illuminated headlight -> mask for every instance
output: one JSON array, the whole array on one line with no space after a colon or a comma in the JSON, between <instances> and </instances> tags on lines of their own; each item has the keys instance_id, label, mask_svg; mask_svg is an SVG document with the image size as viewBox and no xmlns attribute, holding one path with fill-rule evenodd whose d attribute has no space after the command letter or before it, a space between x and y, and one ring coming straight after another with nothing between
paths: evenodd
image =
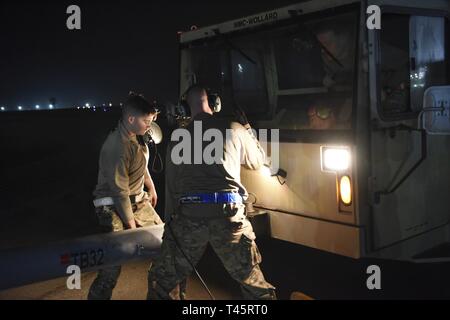
<instances>
[{"instance_id":1,"label":"illuminated headlight","mask_svg":"<svg viewBox=\"0 0 450 320\"><path fill-rule=\"evenodd\" d=\"M350 150L345 147L321 147L322 155L321 159L322 163L322 171L342 171L346 170L350 167L351 161L351 157Z\"/></svg>"}]
</instances>

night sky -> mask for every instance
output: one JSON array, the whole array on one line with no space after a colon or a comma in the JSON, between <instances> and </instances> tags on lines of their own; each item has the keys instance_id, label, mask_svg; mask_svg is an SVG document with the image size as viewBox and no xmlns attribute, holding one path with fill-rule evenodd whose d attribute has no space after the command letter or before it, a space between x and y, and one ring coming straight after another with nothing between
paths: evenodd
<instances>
[{"instance_id":1,"label":"night sky","mask_svg":"<svg viewBox=\"0 0 450 320\"><path fill-rule=\"evenodd\" d=\"M116 105L123 100L129 90L142 93L148 98L160 101L172 101L177 98L178 78L178 54L177 31L189 30L190 25L205 26L288 5L300 1L254 1L198 1L194 2L168 1L125 1L103 2L57 1L9 1L0 3L0 105L8 109L17 108L20 104L24 109L33 108L37 104L47 108L50 97L56 97L57 107L70 107L84 104L88 102L92 105L112 102ZM66 9L71 3L81 7L81 30L68 30L66 26L67 17Z\"/></svg>"}]
</instances>

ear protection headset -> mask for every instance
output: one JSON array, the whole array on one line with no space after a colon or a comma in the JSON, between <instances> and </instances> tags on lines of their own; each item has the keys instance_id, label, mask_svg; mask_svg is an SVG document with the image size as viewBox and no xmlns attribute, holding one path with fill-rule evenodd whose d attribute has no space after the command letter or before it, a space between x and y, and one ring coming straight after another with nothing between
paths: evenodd
<instances>
[{"instance_id":1,"label":"ear protection headset","mask_svg":"<svg viewBox=\"0 0 450 320\"><path fill-rule=\"evenodd\" d=\"M212 93L207 90L207 92L208 102L209 106L214 113L217 113L221 111L221 101L220 96L216 93Z\"/></svg>"},{"instance_id":2,"label":"ear protection headset","mask_svg":"<svg viewBox=\"0 0 450 320\"><path fill-rule=\"evenodd\" d=\"M183 95L180 102L180 107L184 109L186 116L190 114L190 108L187 101L187 96L190 91L195 87L199 87L203 88L206 92L207 96L208 104L211 109L214 113L217 113L221 111L221 101L220 96L216 93L211 92L210 88L203 87L196 84L195 84L191 86L190 86Z\"/></svg>"}]
</instances>

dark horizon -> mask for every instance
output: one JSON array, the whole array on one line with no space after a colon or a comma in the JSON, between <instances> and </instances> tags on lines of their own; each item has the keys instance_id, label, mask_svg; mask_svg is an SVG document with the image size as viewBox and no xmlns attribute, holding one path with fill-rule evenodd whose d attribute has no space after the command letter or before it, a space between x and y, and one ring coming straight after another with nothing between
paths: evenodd
<instances>
[{"instance_id":1,"label":"dark horizon","mask_svg":"<svg viewBox=\"0 0 450 320\"><path fill-rule=\"evenodd\" d=\"M149 99L161 101L172 101L177 98L178 80L178 53L177 32L189 30L190 26L206 26L299 2L290 0L273 3L262 1L216 3L200 1L194 3L176 2L168 2L120 1L111 3L101 2L90 3L84 2L1 2L0 7L0 36L3 44L0 53L0 105L8 110L17 110L18 105L25 109L34 109L37 104L42 109L48 109L50 97L54 97L58 108L81 106L88 103L92 106L112 103L117 106L130 90L142 93ZM72 4L77 4L81 10L81 30L67 30L66 25L67 16L66 8Z\"/></svg>"}]
</instances>

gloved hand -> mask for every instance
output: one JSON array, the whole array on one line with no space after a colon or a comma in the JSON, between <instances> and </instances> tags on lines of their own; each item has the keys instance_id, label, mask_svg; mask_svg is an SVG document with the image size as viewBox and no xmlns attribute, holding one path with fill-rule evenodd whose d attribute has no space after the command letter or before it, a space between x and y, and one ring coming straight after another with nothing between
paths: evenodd
<instances>
[{"instance_id":1,"label":"gloved hand","mask_svg":"<svg viewBox=\"0 0 450 320\"><path fill-rule=\"evenodd\" d=\"M248 119L245 113L242 109L238 108L234 111L236 119L240 124L241 124L247 129L251 128L250 124L249 123Z\"/></svg>"}]
</instances>

